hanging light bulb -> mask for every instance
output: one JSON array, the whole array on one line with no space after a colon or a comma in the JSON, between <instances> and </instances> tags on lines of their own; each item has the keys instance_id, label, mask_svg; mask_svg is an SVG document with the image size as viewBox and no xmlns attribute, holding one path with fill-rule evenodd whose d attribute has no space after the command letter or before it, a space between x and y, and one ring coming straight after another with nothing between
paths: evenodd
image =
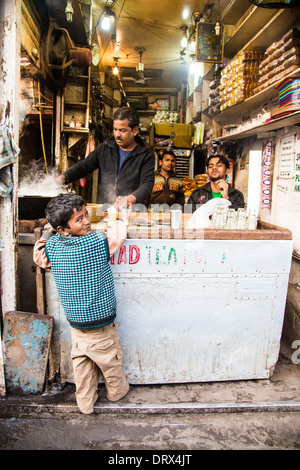
<instances>
[{"instance_id":1,"label":"hanging light bulb","mask_svg":"<svg viewBox=\"0 0 300 470\"><path fill-rule=\"evenodd\" d=\"M195 61L193 61L190 63L189 70L190 75L194 75L196 70L196 66Z\"/></svg>"},{"instance_id":2,"label":"hanging light bulb","mask_svg":"<svg viewBox=\"0 0 300 470\"><path fill-rule=\"evenodd\" d=\"M66 17L66 18L68 22L72 22L73 18L74 11L72 5L72 0L67 0L67 5L65 9Z\"/></svg>"},{"instance_id":3,"label":"hanging light bulb","mask_svg":"<svg viewBox=\"0 0 300 470\"><path fill-rule=\"evenodd\" d=\"M215 33L218 37L220 34L221 28L220 21L217 20L216 24L215 25Z\"/></svg>"},{"instance_id":4,"label":"hanging light bulb","mask_svg":"<svg viewBox=\"0 0 300 470\"><path fill-rule=\"evenodd\" d=\"M118 57L114 57L114 60L115 64L113 69L113 73L114 75L118 75L119 71L118 68L117 64L118 66Z\"/></svg>"},{"instance_id":5,"label":"hanging light bulb","mask_svg":"<svg viewBox=\"0 0 300 470\"><path fill-rule=\"evenodd\" d=\"M185 8L184 8L182 12L182 16L183 20L187 20L189 16L190 12L189 8L187 7Z\"/></svg>"},{"instance_id":6,"label":"hanging light bulb","mask_svg":"<svg viewBox=\"0 0 300 470\"><path fill-rule=\"evenodd\" d=\"M105 9L104 12L104 16L102 17L100 25L102 30L107 31L111 30L113 24L115 20L115 14L109 9Z\"/></svg>"},{"instance_id":7,"label":"hanging light bulb","mask_svg":"<svg viewBox=\"0 0 300 470\"><path fill-rule=\"evenodd\" d=\"M191 49L194 53L196 49L196 46L195 33L193 33L191 37L190 46Z\"/></svg>"},{"instance_id":8,"label":"hanging light bulb","mask_svg":"<svg viewBox=\"0 0 300 470\"><path fill-rule=\"evenodd\" d=\"M110 17L107 15L105 15L101 21L101 29L103 29L105 31L109 31L110 27Z\"/></svg>"},{"instance_id":9,"label":"hanging light bulb","mask_svg":"<svg viewBox=\"0 0 300 470\"><path fill-rule=\"evenodd\" d=\"M184 49L187 45L188 41L186 31L187 31L187 27L185 25L183 28L182 26L183 32L184 30L183 35L181 41L181 45Z\"/></svg>"}]
</instances>

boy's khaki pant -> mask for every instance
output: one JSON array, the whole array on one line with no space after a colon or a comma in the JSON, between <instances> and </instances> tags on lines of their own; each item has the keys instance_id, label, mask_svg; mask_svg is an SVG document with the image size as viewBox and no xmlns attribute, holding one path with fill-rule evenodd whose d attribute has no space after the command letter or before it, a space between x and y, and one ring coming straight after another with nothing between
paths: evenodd
<instances>
[{"instance_id":1,"label":"boy's khaki pant","mask_svg":"<svg viewBox=\"0 0 300 470\"><path fill-rule=\"evenodd\" d=\"M129 389L129 386L122 368L122 351L120 339L115 326L111 324L98 328L82 330L71 327L72 347L71 354L72 358L76 389L76 398L77 404L81 412L85 414L89 414L93 412L93 407L98 397L97 391L99 380L99 368L104 376L107 393L107 399L111 401L117 401L126 395Z\"/></svg>"}]
</instances>

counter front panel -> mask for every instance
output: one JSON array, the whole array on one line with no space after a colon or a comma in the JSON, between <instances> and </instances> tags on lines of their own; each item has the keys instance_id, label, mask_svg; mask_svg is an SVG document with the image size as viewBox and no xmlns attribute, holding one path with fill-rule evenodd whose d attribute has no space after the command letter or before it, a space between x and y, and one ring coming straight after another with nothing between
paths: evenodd
<instances>
[{"instance_id":1,"label":"counter front panel","mask_svg":"<svg viewBox=\"0 0 300 470\"><path fill-rule=\"evenodd\" d=\"M130 383L140 384L199 382L268 378L278 358L292 252L292 239L282 239L235 240L229 239L220 240L210 239L193 240L159 239L127 239L111 260L117 299L117 321L121 323L118 331L122 340L124 369ZM74 382L70 354L70 328L66 321L58 299L51 270L46 272L46 288L48 313L56 318L56 355L59 359L60 372L62 380Z\"/></svg>"}]
</instances>

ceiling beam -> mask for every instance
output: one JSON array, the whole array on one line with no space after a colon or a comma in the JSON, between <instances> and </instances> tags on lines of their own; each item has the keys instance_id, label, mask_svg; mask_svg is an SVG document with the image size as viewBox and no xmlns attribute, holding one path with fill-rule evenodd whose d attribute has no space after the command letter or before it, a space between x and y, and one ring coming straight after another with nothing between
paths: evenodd
<instances>
[{"instance_id":1,"label":"ceiling beam","mask_svg":"<svg viewBox=\"0 0 300 470\"><path fill-rule=\"evenodd\" d=\"M177 88L171 88L151 87L129 87L125 87L126 94L131 93L151 93L160 94L158 93L165 94L177 94L178 90Z\"/></svg>"}]
</instances>

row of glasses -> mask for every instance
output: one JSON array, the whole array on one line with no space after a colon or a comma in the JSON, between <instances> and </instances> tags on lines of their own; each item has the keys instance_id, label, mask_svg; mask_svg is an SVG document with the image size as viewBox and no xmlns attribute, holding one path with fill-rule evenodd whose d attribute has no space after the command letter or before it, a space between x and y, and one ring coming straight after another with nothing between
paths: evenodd
<instances>
[{"instance_id":1,"label":"row of glasses","mask_svg":"<svg viewBox=\"0 0 300 470\"><path fill-rule=\"evenodd\" d=\"M257 219L255 210L250 210L248 214L244 208L239 208L237 212L236 210L231 208L220 206L215 206L212 216L212 224L215 229L226 229L249 230L255 230L257 227Z\"/></svg>"}]
</instances>

